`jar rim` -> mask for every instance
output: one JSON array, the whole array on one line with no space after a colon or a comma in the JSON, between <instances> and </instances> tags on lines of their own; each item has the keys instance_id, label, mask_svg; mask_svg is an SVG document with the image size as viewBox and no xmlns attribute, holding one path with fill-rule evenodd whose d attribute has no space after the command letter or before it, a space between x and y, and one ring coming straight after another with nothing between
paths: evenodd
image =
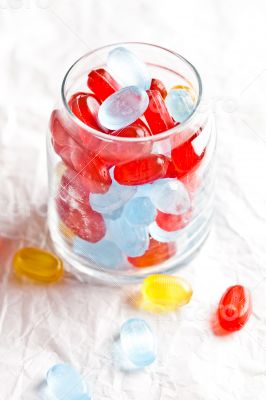
<instances>
[{"instance_id":1,"label":"jar rim","mask_svg":"<svg viewBox=\"0 0 266 400\"><path fill-rule=\"evenodd\" d=\"M201 78L197 70L192 63L191 63L185 58L179 54L162 46L144 42L118 42L99 47L86 53L73 63L66 73L61 86L61 96L63 104L68 114L73 121L83 129L96 136L99 138L111 141L134 143L141 142L158 141L183 131L190 125L194 118L202 100L202 83ZM123 137L108 134L90 127L77 118L70 108L66 98L66 86L68 78L73 69L83 60L89 56L94 54L101 50L102 50L116 46L123 46L131 45L142 45L156 48L173 55L180 60L185 63L194 74L198 83L198 96L196 104L193 111L187 119L178 125L172 128L157 134L141 138Z\"/></svg>"}]
</instances>

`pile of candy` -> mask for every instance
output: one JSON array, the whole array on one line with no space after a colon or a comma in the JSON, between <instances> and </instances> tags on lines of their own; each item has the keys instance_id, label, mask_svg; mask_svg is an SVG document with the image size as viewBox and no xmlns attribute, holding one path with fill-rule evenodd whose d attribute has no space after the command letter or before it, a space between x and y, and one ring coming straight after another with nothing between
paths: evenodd
<instances>
[{"instance_id":1,"label":"pile of candy","mask_svg":"<svg viewBox=\"0 0 266 400\"><path fill-rule=\"evenodd\" d=\"M88 258L100 266L119 269L125 266L146 267L162 263L177 253L176 242L193 216L191 186L195 185L194 174L204 156L206 148L199 150L195 144L202 131L201 127L181 144L173 140L168 152L160 150L150 138L172 128L185 121L194 111L196 98L193 90L187 86L175 86L168 92L160 80L151 78L148 67L134 53L123 47L118 47L109 52L106 69L100 68L89 72L87 85L91 92L78 92L71 97L68 104L71 113L84 124L66 120L58 109L53 112L50 123L54 150L61 158L65 166L62 174L56 199L56 205L61 227L73 241L73 251ZM104 139L86 130L83 124L105 134Z\"/></svg>"}]
</instances>

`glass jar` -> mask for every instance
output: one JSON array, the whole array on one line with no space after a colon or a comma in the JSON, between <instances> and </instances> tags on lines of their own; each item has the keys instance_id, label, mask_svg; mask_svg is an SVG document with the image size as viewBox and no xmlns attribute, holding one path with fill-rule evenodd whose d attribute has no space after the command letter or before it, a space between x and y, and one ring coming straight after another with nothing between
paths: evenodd
<instances>
[{"instance_id":1,"label":"glass jar","mask_svg":"<svg viewBox=\"0 0 266 400\"><path fill-rule=\"evenodd\" d=\"M125 43L106 46L88 53L78 60L68 71L63 81L59 107L52 112L48 141L48 161L50 194L49 201L49 229L57 252L74 270L113 282L129 282L140 279L152 273L168 273L187 263L200 247L208 236L213 207L213 195L215 134L212 121L207 110L202 107L202 86L200 77L196 69L180 55L161 47L142 43ZM140 57L148 66L152 77L161 80L168 89L178 85L191 93L195 104L194 111L187 120L162 133L142 138L122 137L108 134L87 126L73 114L69 106L69 101L76 92L89 92L87 85L87 76L90 71L99 68L105 68L108 52L119 45L127 47ZM145 178L137 184L121 184L115 178L126 165L130 164L134 171ZM152 179L153 168L157 168ZM157 160L161 163L158 171ZM146 175L150 176L147 182Z\"/></svg>"}]
</instances>

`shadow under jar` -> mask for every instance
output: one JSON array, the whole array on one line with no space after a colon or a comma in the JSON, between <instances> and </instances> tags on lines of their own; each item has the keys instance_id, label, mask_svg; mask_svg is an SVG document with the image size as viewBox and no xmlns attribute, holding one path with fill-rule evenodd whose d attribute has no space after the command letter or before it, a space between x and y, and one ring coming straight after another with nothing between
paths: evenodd
<instances>
[{"instance_id":1,"label":"shadow under jar","mask_svg":"<svg viewBox=\"0 0 266 400\"><path fill-rule=\"evenodd\" d=\"M213 206L213 197L215 134L212 121L206 109L201 110L202 90L200 76L194 67L180 55L161 47L142 43L123 43L103 47L87 54L78 60L69 70L64 78L59 106L52 112L47 145L50 195L49 200L49 227L56 250L74 270L114 283L132 282L152 273L170 272L189 261L208 236ZM91 115L78 118L78 113L85 114L88 104L92 115L96 115L101 101L97 102L93 96L86 97L90 91L87 85L87 77L92 70L107 69L106 63L108 52L121 45L132 51L146 63L152 78L160 79L168 91L175 86L189 90L194 102L194 110L183 123L175 123L172 128L157 134L149 134L137 137L131 134L123 135L103 129L92 123L88 126L85 122ZM86 103L78 103L79 109L75 110L77 96L84 96ZM143 123L147 126L147 120L142 118Z\"/></svg>"}]
</instances>

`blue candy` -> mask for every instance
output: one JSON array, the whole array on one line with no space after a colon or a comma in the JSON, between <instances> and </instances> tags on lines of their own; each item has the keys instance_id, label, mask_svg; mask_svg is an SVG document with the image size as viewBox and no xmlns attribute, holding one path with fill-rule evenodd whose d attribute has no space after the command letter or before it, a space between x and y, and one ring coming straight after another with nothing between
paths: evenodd
<instances>
[{"instance_id":1,"label":"blue candy","mask_svg":"<svg viewBox=\"0 0 266 400\"><path fill-rule=\"evenodd\" d=\"M149 232L152 238L160 242L166 243L175 241L182 237L183 231L184 230L170 231L172 232L166 231L164 230L159 227L156 222L153 222L149 227Z\"/></svg>"},{"instance_id":2,"label":"blue candy","mask_svg":"<svg viewBox=\"0 0 266 400\"><path fill-rule=\"evenodd\" d=\"M135 365L140 368L143 368L151 364L155 361L156 357L156 341L154 336L149 326L144 320L140 319L130 319L125 322L121 328L120 335L120 341L122 350L128 359Z\"/></svg>"},{"instance_id":3,"label":"blue candy","mask_svg":"<svg viewBox=\"0 0 266 400\"><path fill-rule=\"evenodd\" d=\"M125 205L123 213L123 217L127 220L128 223L134 226L146 226L155 220L157 212L155 207L151 201L148 197L136 197L131 200Z\"/></svg>"},{"instance_id":4,"label":"blue candy","mask_svg":"<svg viewBox=\"0 0 266 400\"><path fill-rule=\"evenodd\" d=\"M73 243L73 250L74 252L83 256L93 261L100 266L104 266L104 267L113 269L118 268L123 264L123 256L121 251L116 245L116 244L106 239L102 239L102 240L96 243L91 243L84 240L80 238L76 237Z\"/></svg>"},{"instance_id":5,"label":"blue candy","mask_svg":"<svg viewBox=\"0 0 266 400\"><path fill-rule=\"evenodd\" d=\"M165 100L168 110L171 115L174 119L175 121L179 122L183 122L190 116L193 111L194 107L194 103L191 94L187 91L183 89L171 89L168 94Z\"/></svg>"},{"instance_id":6,"label":"blue candy","mask_svg":"<svg viewBox=\"0 0 266 400\"><path fill-rule=\"evenodd\" d=\"M184 213L188 211L191 205L190 197L188 192L184 184L176 179L160 179L153 183L150 195L151 200L158 210L162 212L170 214L179 215Z\"/></svg>"},{"instance_id":7,"label":"blue candy","mask_svg":"<svg viewBox=\"0 0 266 400\"><path fill-rule=\"evenodd\" d=\"M48 370L47 377L47 385L50 392L56 399L61 400L90 400L91 398L87 391L86 385L83 379L79 373L70 365L66 364L57 364Z\"/></svg>"},{"instance_id":8,"label":"blue candy","mask_svg":"<svg viewBox=\"0 0 266 400\"><path fill-rule=\"evenodd\" d=\"M110 96L104 101L100 107L98 117L100 124L107 128L112 130L116 130L124 127L136 121L146 110L148 106L149 100L148 96L145 90L141 89L136 86L129 86L119 90Z\"/></svg>"},{"instance_id":9,"label":"blue candy","mask_svg":"<svg viewBox=\"0 0 266 400\"><path fill-rule=\"evenodd\" d=\"M117 47L109 53L107 61L107 65L110 71L111 75L113 75L122 86L122 87L134 85L145 90L149 89L151 84L151 77L148 69L145 63L138 58L134 53L123 47Z\"/></svg>"},{"instance_id":10,"label":"blue candy","mask_svg":"<svg viewBox=\"0 0 266 400\"><path fill-rule=\"evenodd\" d=\"M109 220L107 226L107 235L108 239L113 241L126 255L131 257L135 257L143 255L149 246L149 239L148 230L146 227L138 226L133 226L128 223L126 219L122 216L122 217L118 219L114 220Z\"/></svg>"}]
</instances>

